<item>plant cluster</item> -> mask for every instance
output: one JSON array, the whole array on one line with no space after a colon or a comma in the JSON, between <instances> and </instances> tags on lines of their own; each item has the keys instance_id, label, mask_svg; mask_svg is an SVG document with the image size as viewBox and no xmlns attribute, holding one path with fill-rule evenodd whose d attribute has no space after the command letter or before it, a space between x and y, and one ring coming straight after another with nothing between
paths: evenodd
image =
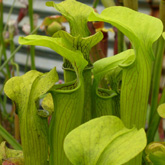
<instances>
[{"instance_id":1,"label":"plant cluster","mask_svg":"<svg viewBox=\"0 0 165 165\"><path fill-rule=\"evenodd\" d=\"M122 6L115 6L104 9L101 14L96 13L93 8L74 0L66 0L57 4L53 2L46 2L46 6L53 7L63 15L69 23L70 27L70 33L60 29L51 36L29 35L25 37L20 37L18 42L22 45L37 45L50 48L62 56L64 60L63 66L64 72L64 84L55 84L58 80L58 75L54 67L50 72L44 74L35 70L31 70L22 76L18 77L13 77L6 82L4 90L6 94L16 104L16 112L19 118L21 138L23 153L5 148L4 142L0 145L4 153L10 155L11 151L16 160L23 160L26 165L44 165L48 164L53 165L67 165L71 164L78 165L103 165L111 164L116 165L123 164L138 165L142 164L142 155L145 162L159 163L160 159L162 164L165 162L163 157L165 153L160 151L160 147L164 150L164 144L158 143L156 153L153 146L148 146L145 153L143 152L147 144L147 140L151 142L150 136L146 139L145 127L151 80L153 73L153 63L156 58L153 49L153 45L156 41L161 39L162 44L160 52L162 56L164 49L164 45L165 33L163 33L163 25L160 19L152 17ZM103 35L100 30L91 36L86 22L100 21L108 23L114 26L129 38L133 48L121 52L114 56L104 58L92 63L89 56L91 49L103 39ZM152 129L152 118L155 112L151 111L150 120L148 131ZM38 109L42 98L44 110ZM158 111L162 116L162 108ZM47 121L51 117L50 123Z\"/></svg>"}]
</instances>

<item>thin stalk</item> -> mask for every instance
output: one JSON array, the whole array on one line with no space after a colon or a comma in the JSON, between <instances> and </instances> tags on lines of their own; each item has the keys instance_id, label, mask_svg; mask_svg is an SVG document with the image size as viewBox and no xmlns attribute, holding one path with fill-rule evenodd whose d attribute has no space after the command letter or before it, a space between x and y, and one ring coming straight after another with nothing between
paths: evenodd
<instances>
[{"instance_id":1,"label":"thin stalk","mask_svg":"<svg viewBox=\"0 0 165 165\"><path fill-rule=\"evenodd\" d=\"M14 51L8 59L6 60L5 61L1 66L0 69L1 72L2 70L14 56L16 53L17 52L19 51L22 46L23 45L19 45ZM33 30L30 34L33 34L38 30L39 26Z\"/></svg>"},{"instance_id":2,"label":"thin stalk","mask_svg":"<svg viewBox=\"0 0 165 165\"><path fill-rule=\"evenodd\" d=\"M6 62L7 58L5 46L3 35L3 0L0 0L0 35L1 47L0 58L1 60L3 55L4 55L4 59ZM7 63L6 68L8 76L8 79L10 77L10 73L9 66Z\"/></svg>"},{"instance_id":3,"label":"thin stalk","mask_svg":"<svg viewBox=\"0 0 165 165\"><path fill-rule=\"evenodd\" d=\"M7 59L6 50L3 38L1 41L2 41L2 46L3 44L2 48L3 46L3 51L2 52L4 55L4 61L8 60ZM7 75L7 79L11 78L10 77L10 68L8 62L6 65Z\"/></svg>"},{"instance_id":4,"label":"thin stalk","mask_svg":"<svg viewBox=\"0 0 165 165\"><path fill-rule=\"evenodd\" d=\"M13 34L11 34L10 37L10 51L12 55L13 51L14 53L15 47L13 39ZM17 76L19 76L19 65L18 64L14 62L14 59L15 53L13 57L11 60L11 64L16 68Z\"/></svg>"},{"instance_id":5,"label":"thin stalk","mask_svg":"<svg viewBox=\"0 0 165 165\"><path fill-rule=\"evenodd\" d=\"M164 27L164 32L165 30L165 9L164 11L165 7L165 0L161 0L160 5L159 9L160 7L160 19L162 20Z\"/></svg>"},{"instance_id":6,"label":"thin stalk","mask_svg":"<svg viewBox=\"0 0 165 165\"><path fill-rule=\"evenodd\" d=\"M28 0L29 4L29 9L28 7L29 11L29 15L30 23L31 33L34 29L33 14L33 0ZM31 61L31 69L35 70L36 69L35 64L35 46L30 46Z\"/></svg>"},{"instance_id":7,"label":"thin stalk","mask_svg":"<svg viewBox=\"0 0 165 165\"><path fill-rule=\"evenodd\" d=\"M4 31L3 29L4 33L7 29L7 26L10 19L10 17L12 13L16 0L14 0L9 12L8 15L6 23L4 27Z\"/></svg>"},{"instance_id":8,"label":"thin stalk","mask_svg":"<svg viewBox=\"0 0 165 165\"><path fill-rule=\"evenodd\" d=\"M1 40L0 47L0 64L1 66L2 53L3 55L2 51L3 53L3 47L2 43L3 33L2 34L3 30L3 4L2 0L0 0L0 42Z\"/></svg>"},{"instance_id":9,"label":"thin stalk","mask_svg":"<svg viewBox=\"0 0 165 165\"><path fill-rule=\"evenodd\" d=\"M2 114L1 105L0 107L0 124L2 124L3 117ZM1 135L0 138L0 144L3 140L3 137ZM1 98L1 94L0 96Z\"/></svg>"},{"instance_id":10,"label":"thin stalk","mask_svg":"<svg viewBox=\"0 0 165 165\"><path fill-rule=\"evenodd\" d=\"M28 66L30 54L28 50L28 52L26 56L26 60L25 67L24 71L27 72L28 70Z\"/></svg>"},{"instance_id":11,"label":"thin stalk","mask_svg":"<svg viewBox=\"0 0 165 165\"><path fill-rule=\"evenodd\" d=\"M7 132L2 126L1 124L0 126L0 135L10 144L11 144L12 147L17 150L22 150L22 148L20 144L14 139L12 135Z\"/></svg>"},{"instance_id":12,"label":"thin stalk","mask_svg":"<svg viewBox=\"0 0 165 165\"><path fill-rule=\"evenodd\" d=\"M164 46L164 41L163 37L160 37L156 44L155 51L156 58L155 61L153 71L152 79L151 94L152 98L151 96L151 106L149 122L149 126L151 126L152 119L157 109L158 103L159 88L161 75L162 68L162 64L164 51L165 45Z\"/></svg>"},{"instance_id":13,"label":"thin stalk","mask_svg":"<svg viewBox=\"0 0 165 165\"><path fill-rule=\"evenodd\" d=\"M8 114L6 108L7 100L7 96L5 94L3 98L3 103L5 107L4 108L5 113Z\"/></svg>"},{"instance_id":14,"label":"thin stalk","mask_svg":"<svg viewBox=\"0 0 165 165\"><path fill-rule=\"evenodd\" d=\"M19 119L17 114L15 114L14 119L15 117L14 122L14 124L15 128L14 126L15 130L15 138L18 142L20 140L20 136L19 123ZM12 55L13 51L14 53L15 47L13 39L13 33L11 30L10 39L10 51ZM15 53L13 57L11 60L11 64L15 67L17 72L17 76L19 76L19 65L16 63L14 61ZM12 111L16 112L15 111L15 106L13 103L12 107ZM14 69L13 71L13 77L14 75Z\"/></svg>"},{"instance_id":15,"label":"thin stalk","mask_svg":"<svg viewBox=\"0 0 165 165\"><path fill-rule=\"evenodd\" d=\"M124 35L118 28L117 33L117 45L118 53L125 51L124 50ZM120 1L120 5L123 5L123 1Z\"/></svg>"},{"instance_id":16,"label":"thin stalk","mask_svg":"<svg viewBox=\"0 0 165 165\"><path fill-rule=\"evenodd\" d=\"M4 77L6 77L7 73L3 70L1 72Z\"/></svg>"},{"instance_id":17,"label":"thin stalk","mask_svg":"<svg viewBox=\"0 0 165 165\"><path fill-rule=\"evenodd\" d=\"M14 40L13 42L14 34L14 30L15 32L14 27L14 25L10 25L8 28L10 29L8 29L9 31L9 35L10 45L10 49L11 55L14 51L15 49ZM16 0L14 0L9 12L8 16L7 21L6 23L3 31L5 32L7 30L8 23L10 19L10 17L12 13ZM11 64L14 65L17 71L17 75L19 75L19 68L18 63L17 65L14 61L14 56L11 60Z\"/></svg>"},{"instance_id":18,"label":"thin stalk","mask_svg":"<svg viewBox=\"0 0 165 165\"><path fill-rule=\"evenodd\" d=\"M93 4L93 8L96 8L99 2L99 0L94 0Z\"/></svg>"},{"instance_id":19,"label":"thin stalk","mask_svg":"<svg viewBox=\"0 0 165 165\"><path fill-rule=\"evenodd\" d=\"M12 59L16 53L17 52L19 51L22 46L23 45L19 45L14 51L8 59L6 60L5 61L1 66L0 69L1 72L2 70L8 63L8 62L12 60Z\"/></svg>"},{"instance_id":20,"label":"thin stalk","mask_svg":"<svg viewBox=\"0 0 165 165\"><path fill-rule=\"evenodd\" d=\"M0 102L2 106L3 110L3 113L6 114L7 114L6 108L6 104L4 102L4 98L3 100L2 96L0 96Z\"/></svg>"},{"instance_id":21,"label":"thin stalk","mask_svg":"<svg viewBox=\"0 0 165 165\"><path fill-rule=\"evenodd\" d=\"M0 66L2 62L2 54L3 48L1 43L0 46Z\"/></svg>"},{"instance_id":22,"label":"thin stalk","mask_svg":"<svg viewBox=\"0 0 165 165\"><path fill-rule=\"evenodd\" d=\"M17 114L15 114L14 124L15 128L15 138L18 142L20 140L20 136L19 123L19 119ZM15 106L12 107L15 108ZM14 111L15 111L15 110L14 109Z\"/></svg>"},{"instance_id":23,"label":"thin stalk","mask_svg":"<svg viewBox=\"0 0 165 165\"><path fill-rule=\"evenodd\" d=\"M7 57L6 55L6 51L4 42L3 33L3 0L0 0L0 43L1 41L0 46L0 66L1 64L1 60L3 55L4 55L4 59L5 61ZM2 95L1 95L0 96L0 102L3 108L4 113L8 113L6 111L6 99L5 95L2 99ZM10 76L10 74L9 65L6 65L7 75L4 76L8 79ZM0 135L0 139L2 139L2 135ZM3 94L2 93L1 91L0 94ZM3 70L2 73L4 73ZM2 88L3 90L3 87Z\"/></svg>"},{"instance_id":24,"label":"thin stalk","mask_svg":"<svg viewBox=\"0 0 165 165\"><path fill-rule=\"evenodd\" d=\"M125 51L124 50L124 35L119 29L117 32L117 39L118 43L117 41L118 47L118 53Z\"/></svg>"},{"instance_id":25,"label":"thin stalk","mask_svg":"<svg viewBox=\"0 0 165 165\"><path fill-rule=\"evenodd\" d=\"M156 44L154 51L156 57L153 69L152 83L151 90L151 107L150 111L149 126L147 133L148 143L152 142L154 140L155 134L157 130L160 120L160 118L157 112L158 102L159 90L160 82L162 67L163 57L165 46L163 37L160 37ZM165 29L165 9L164 11L165 5L165 0L161 0L160 5L160 18L162 21L164 25L164 31ZM163 96L164 92L162 95L162 99L164 95ZM160 100L160 102L159 105L161 102Z\"/></svg>"},{"instance_id":26,"label":"thin stalk","mask_svg":"<svg viewBox=\"0 0 165 165\"><path fill-rule=\"evenodd\" d=\"M151 123L151 127L148 128L147 135L147 140L148 144L152 142L153 141L157 130L160 122L160 118L161 119L157 112L155 112L154 116ZM159 104L159 105L165 103L165 87L163 90Z\"/></svg>"}]
</instances>

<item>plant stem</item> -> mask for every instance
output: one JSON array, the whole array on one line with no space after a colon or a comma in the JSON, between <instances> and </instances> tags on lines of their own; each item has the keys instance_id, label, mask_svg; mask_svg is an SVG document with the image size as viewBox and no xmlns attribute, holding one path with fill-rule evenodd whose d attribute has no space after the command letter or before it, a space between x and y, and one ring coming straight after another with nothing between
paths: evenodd
<instances>
[{"instance_id":1,"label":"plant stem","mask_svg":"<svg viewBox=\"0 0 165 165\"><path fill-rule=\"evenodd\" d=\"M8 59L6 60L5 61L1 66L0 68L0 72L7 64L8 66L8 63L11 59L12 61L12 59L16 53L18 51L19 51L22 46L23 45L19 45L14 51Z\"/></svg>"},{"instance_id":2,"label":"plant stem","mask_svg":"<svg viewBox=\"0 0 165 165\"><path fill-rule=\"evenodd\" d=\"M2 59L2 55L4 55L4 59L6 62L7 58L5 46L3 35L3 0L0 0L0 36L1 46L0 44L1 48L0 51L1 49L0 54L0 59ZM10 73L9 66L7 63L6 68L8 76L8 79L10 77ZM1 60L0 63L1 65Z\"/></svg>"},{"instance_id":3,"label":"plant stem","mask_svg":"<svg viewBox=\"0 0 165 165\"><path fill-rule=\"evenodd\" d=\"M52 165L56 164L57 165L71 165L65 154L63 149L63 145L64 139L69 132L80 125L82 122L83 113L84 105L82 104L84 101L84 82L83 77L81 74L80 77L79 84L75 87L74 91L66 90L68 88L62 88L65 87L73 86L76 81L74 81L63 84L55 86L51 89L51 93L53 97L54 107L56 110L53 114L51 120L49 128L49 133L50 153L50 157L49 164ZM72 100L71 102L69 101Z\"/></svg>"},{"instance_id":4,"label":"plant stem","mask_svg":"<svg viewBox=\"0 0 165 165\"><path fill-rule=\"evenodd\" d=\"M99 2L99 0L94 0L93 4L93 8L96 8Z\"/></svg>"},{"instance_id":5,"label":"plant stem","mask_svg":"<svg viewBox=\"0 0 165 165\"><path fill-rule=\"evenodd\" d=\"M10 52L12 55L13 51L14 53L15 47L13 39L13 34L10 34ZM13 57L11 60L11 64L16 68L17 76L19 76L19 65L18 64L14 62L14 59L15 53ZM14 70L13 72L13 77L14 75Z\"/></svg>"},{"instance_id":6,"label":"plant stem","mask_svg":"<svg viewBox=\"0 0 165 165\"><path fill-rule=\"evenodd\" d=\"M5 105L4 100L6 99L2 98L2 95L0 95L0 102L3 109L3 113L7 114L6 107L6 103ZM3 88L2 87L2 89L3 89Z\"/></svg>"},{"instance_id":7,"label":"plant stem","mask_svg":"<svg viewBox=\"0 0 165 165\"><path fill-rule=\"evenodd\" d=\"M6 53L5 45L3 35L3 0L0 0L0 43L1 41L0 46L0 66L1 64L2 57L4 54L4 60L6 61L7 58ZM5 95L2 99L2 92L0 92L0 104L2 105L4 113L6 113L6 97ZM6 74L5 79L11 78L10 77L10 73L9 66L8 64L6 65L7 75ZM2 135L0 135L0 140L2 139ZM3 86L2 89L3 91Z\"/></svg>"},{"instance_id":8,"label":"plant stem","mask_svg":"<svg viewBox=\"0 0 165 165\"><path fill-rule=\"evenodd\" d=\"M10 144L11 144L12 147L17 150L22 150L22 148L20 144L12 137L12 135L7 132L1 125L0 123L0 135Z\"/></svg>"},{"instance_id":9,"label":"plant stem","mask_svg":"<svg viewBox=\"0 0 165 165\"><path fill-rule=\"evenodd\" d=\"M3 23L3 14L2 5L2 1L0 0L0 41L2 41L2 33L3 25L2 27ZM3 118L2 114L2 110L1 107L4 108L2 98L2 91L3 87L0 92L0 118L1 116L0 121L0 125L1 123ZM0 45L0 64L1 66L1 61L3 49L2 42ZM2 136L1 135L0 138L0 144L3 140Z\"/></svg>"},{"instance_id":10,"label":"plant stem","mask_svg":"<svg viewBox=\"0 0 165 165\"><path fill-rule=\"evenodd\" d=\"M7 20L3 30L5 32L7 30L7 26L11 15L15 4L16 0L14 0L12 5L8 14Z\"/></svg>"},{"instance_id":11,"label":"plant stem","mask_svg":"<svg viewBox=\"0 0 165 165\"><path fill-rule=\"evenodd\" d=\"M164 26L164 32L165 30L165 9L164 11L165 7L165 0L161 0L159 10L160 8L160 19L161 19Z\"/></svg>"},{"instance_id":12,"label":"plant stem","mask_svg":"<svg viewBox=\"0 0 165 165\"><path fill-rule=\"evenodd\" d=\"M149 126L151 126L152 119L157 109L158 103L159 88L161 75L162 65L164 50L164 41L163 37L160 37L156 44L155 50L154 52L156 56L156 57L153 70L151 91L151 106L149 122Z\"/></svg>"},{"instance_id":13,"label":"plant stem","mask_svg":"<svg viewBox=\"0 0 165 165\"><path fill-rule=\"evenodd\" d=\"M138 0L123 0L123 2L124 6L134 10L137 11L138 9ZM131 164L137 165L141 165L142 161L142 153L141 153L127 163L125 164L129 165L133 165ZM140 80L140 75L139 78ZM145 95L144 97L146 97Z\"/></svg>"},{"instance_id":14,"label":"plant stem","mask_svg":"<svg viewBox=\"0 0 165 165\"><path fill-rule=\"evenodd\" d=\"M124 4L124 6L132 9L136 11L138 10L138 0L123 0Z\"/></svg>"},{"instance_id":15,"label":"plant stem","mask_svg":"<svg viewBox=\"0 0 165 165\"><path fill-rule=\"evenodd\" d=\"M157 112L158 103L159 89L161 75L162 67L163 57L165 46L163 37L161 36L157 42L154 48L154 52L156 56L155 62L154 64L153 71L151 91L151 107L150 111L149 126L147 133L148 144L154 140L155 134L157 130L160 120L160 118ZM164 27L164 32L165 30L165 9L164 11L165 5L165 0L161 0L160 5L160 19L162 20ZM163 89L163 93L160 101L159 104L161 104L165 94L164 90Z\"/></svg>"},{"instance_id":16,"label":"plant stem","mask_svg":"<svg viewBox=\"0 0 165 165\"><path fill-rule=\"evenodd\" d=\"M3 49L2 41L3 35L2 30L3 32L3 5L2 0L0 0L0 42L1 40L0 47L0 64L1 66L1 62Z\"/></svg>"},{"instance_id":17,"label":"plant stem","mask_svg":"<svg viewBox=\"0 0 165 165\"><path fill-rule=\"evenodd\" d=\"M117 41L118 47L118 53L123 52L124 48L124 35L119 29L117 32L117 39L118 43Z\"/></svg>"},{"instance_id":18,"label":"plant stem","mask_svg":"<svg viewBox=\"0 0 165 165\"><path fill-rule=\"evenodd\" d=\"M147 135L147 142L148 144L152 142L154 140L155 134L159 125L161 117L160 119L160 117L157 112L155 112L154 117L153 117L150 125L152 125L148 128ZM165 103L165 87L163 90L159 104L159 105Z\"/></svg>"},{"instance_id":19,"label":"plant stem","mask_svg":"<svg viewBox=\"0 0 165 165\"><path fill-rule=\"evenodd\" d=\"M85 95L84 102L84 110L83 114L82 123L84 123L90 120L91 118L91 113L92 101L91 94L92 96L91 90L92 86L90 85L92 84L91 75L92 74L91 71L92 68L86 68L88 69L84 69L83 73L84 81L83 79L84 87L85 87L84 90ZM76 79L76 74L74 70L68 69L64 69L64 78L65 82L70 82Z\"/></svg>"},{"instance_id":20,"label":"plant stem","mask_svg":"<svg viewBox=\"0 0 165 165\"><path fill-rule=\"evenodd\" d=\"M15 114L14 127L15 125L15 138L18 142L20 140L20 136L19 123L19 119L17 114ZM15 108L15 107L14 106L14 108Z\"/></svg>"},{"instance_id":21,"label":"plant stem","mask_svg":"<svg viewBox=\"0 0 165 165\"><path fill-rule=\"evenodd\" d=\"M8 59L6 60L5 61L1 66L0 69L1 72L2 70L14 56L16 53L17 52L19 51L22 46L23 45L19 45L14 51ZM39 26L33 30L30 34L33 34L38 30Z\"/></svg>"},{"instance_id":22,"label":"plant stem","mask_svg":"<svg viewBox=\"0 0 165 165\"><path fill-rule=\"evenodd\" d=\"M14 115L15 120L14 121L15 134L15 138L18 142L20 140L19 136L20 137L19 123L19 119L17 114L15 113L15 117ZM10 51L12 55L13 51L14 53L15 47L13 39L14 32L13 31L9 32L11 33L10 36ZM14 59L15 53L13 57L11 60L11 64L14 66L15 66L17 72L17 76L19 76L19 65L16 63L15 63ZM15 104L12 104L12 110L15 112L15 108ZM13 70L13 77L14 75L14 68Z\"/></svg>"},{"instance_id":23,"label":"plant stem","mask_svg":"<svg viewBox=\"0 0 165 165\"><path fill-rule=\"evenodd\" d=\"M121 52L124 51L124 35L118 28L117 33L117 50L119 54ZM123 1L121 2L120 0L120 5L123 6Z\"/></svg>"},{"instance_id":24,"label":"plant stem","mask_svg":"<svg viewBox=\"0 0 165 165\"><path fill-rule=\"evenodd\" d=\"M33 0L28 0L29 4L29 15L30 23L31 33L34 29L33 16ZM35 64L35 46L30 46L31 61L31 69L34 70L36 69Z\"/></svg>"}]
</instances>

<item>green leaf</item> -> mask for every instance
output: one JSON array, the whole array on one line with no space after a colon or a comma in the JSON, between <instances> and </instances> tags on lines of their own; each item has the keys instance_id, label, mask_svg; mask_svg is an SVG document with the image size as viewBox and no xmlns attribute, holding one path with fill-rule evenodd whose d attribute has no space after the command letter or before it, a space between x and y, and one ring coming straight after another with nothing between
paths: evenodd
<instances>
[{"instance_id":1,"label":"green leaf","mask_svg":"<svg viewBox=\"0 0 165 165\"><path fill-rule=\"evenodd\" d=\"M59 54L65 58L70 61L76 72L82 72L82 71L85 67L87 65L87 61L83 58L83 56L81 52L77 50L71 51L74 49L69 45L71 44L64 39L60 38L55 38L44 36L34 35L30 35L26 37L20 37L19 39L19 43L23 45L33 45L44 46L50 48L55 51Z\"/></svg>"},{"instance_id":2,"label":"green leaf","mask_svg":"<svg viewBox=\"0 0 165 165\"><path fill-rule=\"evenodd\" d=\"M93 93L92 91L93 97L92 95L93 103L93 113L94 117L97 117L105 115L112 115L119 114L118 110L116 109L118 106L117 101L120 102L118 101L120 100L116 100L117 93L111 89L110 90L106 89L99 88L99 86L100 80L108 74L108 77L112 77L113 81L115 76L116 77L114 74L119 74L121 71L121 69L118 69L120 65L124 66L125 64L125 67L131 65L134 61L135 57L133 49L130 49L119 54L111 57L105 58L102 59L97 61L93 64L94 66L93 72L94 76L93 85ZM129 63L128 61L129 58Z\"/></svg>"},{"instance_id":3,"label":"green leaf","mask_svg":"<svg viewBox=\"0 0 165 165\"><path fill-rule=\"evenodd\" d=\"M52 114L54 111L54 107L52 95L50 93L48 94L44 97L44 98L42 102L42 107L50 113L48 114Z\"/></svg>"},{"instance_id":4,"label":"green leaf","mask_svg":"<svg viewBox=\"0 0 165 165\"><path fill-rule=\"evenodd\" d=\"M101 80L106 74L111 72L112 71L116 69L120 66L125 64L125 66L129 66L130 64L134 62L135 58L135 57L134 53L135 54L133 49L128 49L130 50L127 50L121 53L114 56L108 57L109 58L104 58L95 62L93 65L94 65L93 74L94 74L94 78L97 82ZM128 59L131 60L128 63ZM130 56L130 59L129 58Z\"/></svg>"},{"instance_id":5,"label":"green leaf","mask_svg":"<svg viewBox=\"0 0 165 165\"><path fill-rule=\"evenodd\" d=\"M75 50L80 50L82 53L84 57L88 62L88 66L84 69L83 74L85 96L84 105L84 117L83 121L85 122L91 119L91 97L91 90L92 86L91 73L92 65L90 61L89 54L90 51L92 47L98 43L103 37L103 35L101 32L97 32L97 33L91 36L87 37L82 37L78 36L74 37L72 36L68 33L64 31L59 31L52 36L55 37L61 37L65 39L69 44L70 42L70 49L71 47ZM63 65L65 69L64 72L64 76L65 82L68 82L73 80L73 76L71 76L75 73L69 68L72 68L66 59ZM74 78L75 80L75 77Z\"/></svg>"},{"instance_id":6,"label":"green leaf","mask_svg":"<svg viewBox=\"0 0 165 165\"><path fill-rule=\"evenodd\" d=\"M122 69L120 68L118 68L114 70L107 74L106 75L104 79L106 80L108 85L110 86L107 86L117 94L116 96L112 98L113 102L112 111L113 109L113 115L118 116L116 117L120 117L120 97L122 77Z\"/></svg>"},{"instance_id":7,"label":"green leaf","mask_svg":"<svg viewBox=\"0 0 165 165\"><path fill-rule=\"evenodd\" d=\"M18 77L14 77L8 80L5 85L4 90L7 96L11 99L16 103L16 111L18 112L20 127L21 139L25 161L25 164L32 164L35 162L36 165L47 164L48 146L48 125L47 118L40 117L38 114L38 110L39 102L38 104L39 97L48 91L58 80L58 76L55 68L49 72L44 74L34 70L28 72L22 76Z\"/></svg>"},{"instance_id":8,"label":"green leaf","mask_svg":"<svg viewBox=\"0 0 165 165\"><path fill-rule=\"evenodd\" d=\"M114 116L105 116L98 118L94 119L78 127L69 133L65 139L64 144L64 149L67 156L71 163L75 165L96 165L110 164L117 165L125 163L134 157L143 150L146 145L146 136L144 130L142 129L138 131L137 129L128 129L125 127L120 119Z\"/></svg>"},{"instance_id":9,"label":"green leaf","mask_svg":"<svg viewBox=\"0 0 165 165\"><path fill-rule=\"evenodd\" d=\"M20 150L16 150L10 149L6 147L6 142L2 142L0 145L0 163L1 165L4 160L8 160L9 163L9 160L11 164L14 163L18 163L19 165L23 165L24 163L23 152Z\"/></svg>"},{"instance_id":10,"label":"green leaf","mask_svg":"<svg viewBox=\"0 0 165 165\"><path fill-rule=\"evenodd\" d=\"M165 118L165 104L161 104L161 106L160 104L157 110L159 115L160 116L162 116L160 117Z\"/></svg>"},{"instance_id":11,"label":"green leaf","mask_svg":"<svg viewBox=\"0 0 165 165\"><path fill-rule=\"evenodd\" d=\"M22 76L18 77L14 77L9 80L5 85L4 90L5 92L11 100L12 99L17 105L21 104L20 107L17 107L21 110L22 110L21 107L23 107L23 106L27 107L26 106L22 104L25 103L29 101L29 100L33 100L34 103L38 98L49 90L54 84L54 83L58 81L58 76L56 70L56 68L54 68L48 73L43 74L43 73L33 70L28 72ZM23 97L21 96L22 94L23 96ZM29 97L30 95L30 99Z\"/></svg>"},{"instance_id":12,"label":"green leaf","mask_svg":"<svg viewBox=\"0 0 165 165\"><path fill-rule=\"evenodd\" d=\"M83 57L88 61L88 65L90 68L92 64L91 64L90 60L89 55L91 48L102 40L103 36L102 32L100 32L100 31L91 36L87 37L78 36L74 37L68 33L64 31L60 30L62 31L59 31L52 36L56 38L60 37L64 39L68 43L69 47L68 48L75 50L73 51L80 50L83 55ZM67 65L69 65L66 61L63 66L66 68L70 68L72 67Z\"/></svg>"},{"instance_id":13,"label":"green leaf","mask_svg":"<svg viewBox=\"0 0 165 165\"><path fill-rule=\"evenodd\" d=\"M14 139L12 135L7 132L2 126L1 124L0 126L0 134L13 148L17 150L22 150L22 148L20 144Z\"/></svg>"},{"instance_id":14,"label":"green leaf","mask_svg":"<svg viewBox=\"0 0 165 165\"><path fill-rule=\"evenodd\" d=\"M136 49L140 46L144 48L145 47L150 54L149 53L150 58L154 59L152 48L152 44L158 39L161 34L163 29L163 25L161 21L159 19L140 13L128 8L119 6L118 7L114 6L116 7L111 7L104 9L100 15L94 12L92 12L88 18L89 21L102 21L107 22L115 26L121 31L128 37L135 48ZM149 54L145 55L146 56Z\"/></svg>"},{"instance_id":15,"label":"green leaf","mask_svg":"<svg viewBox=\"0 0 165 165\"><path fill-rule=\"evenodd\" d=\"M77 75L77 79L71 82L64 84L60 85L56 85L52 88L51 92L53 96L54 107L54 111L50 125L50 152L51 150L50 157L50 164L59 163L64 162L61 164L67 164L68 162L67 158L66 158L62 147L65 136L73 129L81 124L83 116L84 98L84 82L82 77L82 73L84 69L87 64L87 62L83 57L82 53L74 47L72 36L67 35L67 33L59 32L53 38L49 37L45 37L33 35L24 38L20 38L19 41L22 44L36 45L49 47L61 55L65 58L71 63L74 68ZM85 52L87 49L81 47L95 44L97 41L93 40L94 37L98 39L98 35L102 37L102 33L98 33L94 36L89 37L90 42L88 42L88 45L85 45L87 41L85 37L84 42L77 37L75 37L77 41L81 41L85 44L77 49L81 49ZM60 34L64 34L62 38L58 38ZM59 133L59 127L61 131ZM76 42L77 44L81 42ZM65 38L68 37L68 40Z\"/></svg>"},{"instance_id":16,"label":"green leaf","mask_svg":"<svg viewBox=\"0 0 165 165\"><path fill-rule=\"evenodd\" d=\"M81 124L82 122L84 106L84 86L83 81L79 80L81 81L74 80L74 81L63 84L59 84L54 86L50 91L51 92L54 104L54 112L51 119L49 130L49 134L50 140L49 138L50 146L50 157L49 164L53 165L56 164L62 164L69 165L70 163L66 157L66 156L63 149L63 145L64 139L69 132Z\"/></svg>"},{"instance_id":17,"label":"green leaf","mask_svg":"<svg viewBox=\"0 0 165 165\"><path fill-rule=\"evenodd\" d=\"M87 19L89 15L93 10L94 12L93 8L90 7L82 3L78 2L75 0L66 0L62 2L58 4L57 4L53 2L46 2L46 5L52 7L53 7L57 10L68 20L70 27L71 31L71 35L76 36L78 36L85 37L90 35L90 33L88 29L87 24L88 20ZM79 10L74 10L77 9Z\"/></svg>"},{"instance_id":18,"label":"green leaf","mask_svg":"<svg viewBox=\"0 0 165 165\"><path fill-rule=\"evenodd\" d=\"M150 164L151 162L155 165L164 165L165 163L165 143L163 142L154 142L152 143L151 143L147 146L145 150L146 155L146 159Z\"/></svg>"},{"instance_id":19,"label":"green leaf","mask_svg":"<svg viewBox=\"0 0 165 165\"><path fill-rule=\"evenodd\" d=\"M122 120L128 128L132 128L134 125L138 128L141 128L145 126L145 119L148 101L148 97L149 93L151 78L152 64L154 57L152 47L152 45L160 36L162 34L163 28L162 22L158 19L135 11L128 8L119 6L114 6L116 7L111 7L104 9L100 15L94 12L91 13L88 19L90 21L102 21L107 22L115 26L123 33L128 37L132 44L135 52L135 60L133 64L128 67L124 68L121 66L123 69L122 80L121 95L120 99L121 107L121 118Z\"/></svg>"},{"instance_id":20,"label":"green leaf","mask_svg":"<svg viewBox=\"0 0 165 165\"><path fill-rule=\"evenodd\" d=\"M94 118L106 115L115 115L114 106L115 106L114 104L114 100L113 100L117 95L117 93L115 91L101 88L100 88L98 89L97 89L96 93L93 93L93 97L92 98L93 102L92 107L93 105L92 110L92 117Z\"/></svg>"},{"instance_id":21,"label":"green leaf","mask_svg":"<svg viewBox=\"0 0 165 165\"><path fill-rule=\"evenodd\" d=\"M164 165L165 163L165 153L161 154L163 153L159 152L158 153L152 154L151 153L149 157L151 161L154 165Z\"/></svg>"}]
</instances>

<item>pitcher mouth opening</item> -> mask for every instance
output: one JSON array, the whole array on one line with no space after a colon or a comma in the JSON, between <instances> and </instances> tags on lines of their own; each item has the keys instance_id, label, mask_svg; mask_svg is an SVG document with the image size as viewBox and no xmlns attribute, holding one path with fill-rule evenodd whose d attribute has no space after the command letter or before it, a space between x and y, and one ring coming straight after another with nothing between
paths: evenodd
<instances>
[{"instance_id":1,"label":"pitcher mouth opening","mask_svg":"<svg viewBox=\"0 0 165 165\"><path fill-rule=\"evenodd\" d=\"M67 68L63 66L62 68L63 70L75 72L73 68ZM85 71L93 69L93 65L92 66L84 67L86 68L82 71Z\"/></svg>"}]
</instances>

